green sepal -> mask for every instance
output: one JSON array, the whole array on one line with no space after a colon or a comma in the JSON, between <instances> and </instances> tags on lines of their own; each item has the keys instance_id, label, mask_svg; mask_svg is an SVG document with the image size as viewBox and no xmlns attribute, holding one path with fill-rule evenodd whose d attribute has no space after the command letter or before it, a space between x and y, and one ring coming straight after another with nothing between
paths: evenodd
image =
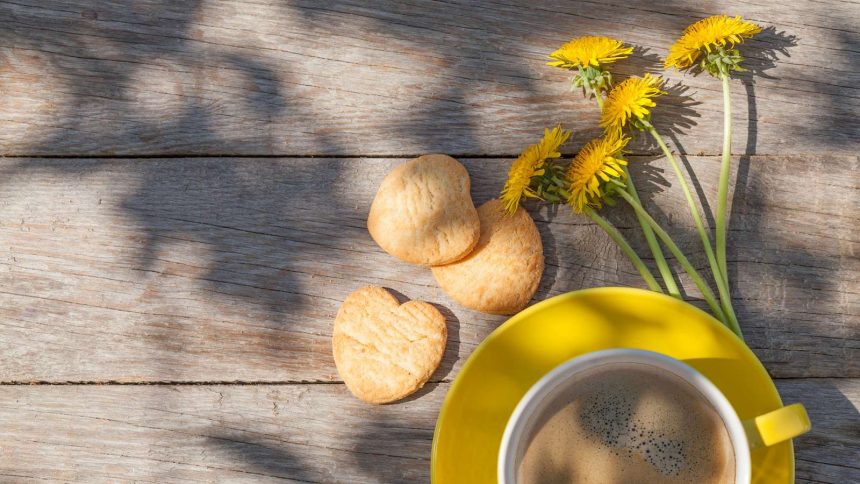
<instances>
[{"instance_id":1,"label":"green sepal","mask_svg":"<svg viewBox=\"0 0 860 484\"><path fill-rule=\"evenodd\" d=\"M706 72L715 77L726 75L733 71L747 71L740 64L744 59L737 49L727 49L723 47L718 47L709 52L702 52L702 55L696 67L697 67L695 74L699 72Z\"/></svg>"},{"instance_id":2,"label":"green sepal","mask_svg":"<svg viewBox=\"0 0 860 484\"><path fill-rule=\"evenodd\" d=\"M571 91L582 89L584 95L594 94L596 96L601 95L601 92L608 91L612 83L612 77L610 71L605 71L600 67L590 66L578 66L577 71L571 79Z\"/></svg>"}]
</instances>

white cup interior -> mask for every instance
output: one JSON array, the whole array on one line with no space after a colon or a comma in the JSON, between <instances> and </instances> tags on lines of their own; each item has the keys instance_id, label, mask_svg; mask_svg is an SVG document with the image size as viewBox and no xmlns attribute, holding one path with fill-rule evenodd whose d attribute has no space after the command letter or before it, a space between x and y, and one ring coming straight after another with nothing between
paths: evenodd
<instances>
[{"instance_id":1,"label":"white cup interior","mask_svg":"<svg viewBox=\"0 0 860 484\"><path fill-rule=\"evenodd\" d=\"M605 365L626 364L644 364L670 372L692 385L720 416L728 432L734 452L736 473L735 483L746 484L751 478L749 445L741 422L728 400L707 378L685 363L661 354L642 350L614 349L590 353L573 359L557 367L532 386L521 400L509 419L501 444L498 463L498 475L500 484L516 484L517 470L534 433L557 408L565 403L558 401L566 395L566 390L575 384L592 370Z\"/></svg>"}]
</instances>

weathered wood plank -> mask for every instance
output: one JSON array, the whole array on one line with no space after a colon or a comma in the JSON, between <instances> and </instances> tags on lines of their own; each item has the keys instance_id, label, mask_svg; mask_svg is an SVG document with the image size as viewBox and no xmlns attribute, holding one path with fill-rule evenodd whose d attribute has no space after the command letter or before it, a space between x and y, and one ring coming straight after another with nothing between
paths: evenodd
<instances>
[{"instance_id":1,"label":"weathered wood plank","mask_svg":"<svg viewBox=\"0 0 860 484\"><path fill-rule=\"evenodd\" d=\"M594 104L568 92L565 72L544 66L545 55L576 34L614 34L648 51L617 65L617 78L651 69L686 25L704 16L721 13L743 16L772 28L744 47L752 73L733 83L736 154L853 153L860 135L856 117L860 109L859 9L852 1L790 2L790 8L733 0L709 7L675 0L656 6L644 0L619 3L540 0L524 2L407 2L234 0L178 3L161 0L110 2L19 0L0 2L0 123L0 154L288 154L413 154L429 152L511 155L533 141L543 126L563 122L573 127L578 142L596 134ZM676 146L688 153L719 153L722 117L719 83L712 78L671 75L671 85L680 80L687 87L662 100L655 119L683 131Z\"/></svg>"},{"instance_id":2,"label":"weathered wood plank","mask_svg":"<svg viewBox=\"0 0 860 484\"><path fill-rule=\"evenodd\" d=\"M430 446L437 413L449 384L432 384L419 396L404 403L385 406L369 406L354 399L342 385L144 386L136 385L0 386L0 430L4 442L0 456L0 479L14 482L57 481L217 482L266 482L284 479L305 482L359 482L412 483L429 481ZM860 380L814 380L778 381L787 403L801 401L808 407L814 423L813 433L796 440L798 482L856 482L860 472L852 462L860 450L860 417L856 409L860 401Z\"/></svg>"},{"instance_id":3,"label":"weathered wood plank","mask_svg":"<svg viewBox=\"0 0 860 484\"><path fill-rule=\"evenodd\" d=\"M777 380L776 382L785 403L802 402L807 409L814 427L810 433L795 441L797 482L810 482L837 483L860 482L860 468L857 464L857 457L860 453L860 381L855 379L815 380Z\"/></svg>"},{"instance_id":4,"label":"weathered wood plank","mask_svg":"<svg viewBox=\"0 0 860 484\"><path fill-rule=\"evenodd\" d=\"M343 297L364 284L384 285L409 297L439 304L449 318L449 348L435 380L449 379L458 365L505 318L483 315L460 307L439 290L428 270L396 261L375 245L365 229L365 217L377 185L397 159L193 159L122 160L5 159L0 167L0 381L337 381L329 344L332 320ZM754 157L741 162L729 254L735 304L751 347L775 376L860 376L860 274L857 157ZM633 268L599 229L564 209L553 215L542 209L533 211L543 238L548 266L536 300L580 288L611 285L644 286ZM680 191L662 178L671 174L664 160L634 159L631 164L639 186L651 194L643 195L658 218L667 224L698 267L707 268ZM472 175L474 200L481 204L501 188L509 160L463 160ZM719 163L718 157L691 157L699 186L712 196ZM644 247L630 214L621 208L606 212L639 247ZM695 300L694 286L681 278Z\"/></svg>"},{"instance_id":5,"label":"weathered wood plank","mask_svg":"<svg viewBox=\"0 0 860 484\"><path fill-rule=\"evenodd\" d=\"M270 482L284 479L296 482L429 482L430 447L436 416L447 386L432 385L429 394L405 403L389 406L371 406L354 399L342 384L333 385L165 386L0 386L0 417L3 446L0 456L0 480L21 482L47 480L73 482Z\"/></svg>"}]
</instances>

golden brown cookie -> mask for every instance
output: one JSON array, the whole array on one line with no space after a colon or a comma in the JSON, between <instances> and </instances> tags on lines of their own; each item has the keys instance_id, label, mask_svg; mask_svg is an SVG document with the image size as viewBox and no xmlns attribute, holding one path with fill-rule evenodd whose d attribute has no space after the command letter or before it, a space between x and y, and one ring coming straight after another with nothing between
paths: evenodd
<instances>
[{"instance_id":1,"label":"golden brown cookie","mask_svg":"<svg viewBox=\"0 0 860 484\"><path fill-rule=\"evenodd\" d=\"M525 307L536 291L544 269L543 247L539 233L534 222L525 210L520 207L514 215L504 215L502 203L494 198L478 208L481 230L480 239L477 246L469 256L455 263L431 268L437 282L446 293L466 307L490 314L513 314Z\"/></svg>"},{"instance_id":2,"label":"golden brown cookie","mask_svg":"<svg viewBox=\"0 0 860 484\"><path fill-rule=\"evenodd\" d=\"M336 317L333 333L333 354L338 372L351 392L360 399L372 403L381 404L401 399L421 388L440 364L447 340L447 329L444 316L431 304L421 301L410 301L401 305L391 293L382 287L366 286L351 293L342 304Z\"/></svg>"},{"instance_id":3,"label":"golden brown cookie","mask_svg":"<svg viewBox=\"0 0 860 484\"><path fill-rule=\"evenodd\" d=\"M384 179L371 206L367 224L369 232L378 245L391 255L408 262L424 265L438 265L453 262L466 256L477 243L480 232L478 216L470 196L470 180L467 170L457 160L445 155L435 154L422 156L397 166Z\"/></svg>"}]
</instances>

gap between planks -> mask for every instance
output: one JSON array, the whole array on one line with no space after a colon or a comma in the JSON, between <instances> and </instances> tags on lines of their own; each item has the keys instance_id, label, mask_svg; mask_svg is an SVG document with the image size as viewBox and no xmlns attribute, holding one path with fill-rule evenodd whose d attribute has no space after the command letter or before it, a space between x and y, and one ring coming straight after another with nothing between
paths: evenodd
<instances>
[{"instance_id":1,"label":"gap between planks","mask_svg":"<svg viewBox=\"0 0 860 484\"><path fill-rule=\"evenodd\" d=\"M301 154L238 154L224 153L202 154L171 153L166 154L128 154L124 155L102 154L83 155L65 154L42 155L24 154L0 154L0 159L20 159L24 158L37 159L71 159L76 160L99 159L153 159L210 158L263 159L311 159L315 158L324 159L409 159L418 157L429 153L395 154L323 154L319 153ZM462 153L445 153L449 156L460 159L511 159L519 157L521 153L484 154ZM733 153L733 157L753 156L758 157L782 157L809 156L809 154L764 153L748 154L744 152ZM710 157L721 157L722 153L689 153L672 149L673 154L681 156ZM638 157L665 156L661 150L652 152L633 152L627 153L627 157ZM579 152L562 152L561 158L573 157ZM821 156L829 153L820 153Z\"/></svg>"},{"instance_id":2,"label":"gap between planks","mask_svg":"<svg viewBox=\"0 0 860 484\"><path fill-rule=\"evenodd\" d=\"M338 380L332 381L301 381L279 380L245 381L224 380L204 381L186 381L182 380L172 381L168 380L162 381L122 381L118 380L92 381L83 380L77 381L56 381L34 380L32 381L0 381L0 386L267 386L335 385L342 385L346 383ZM853 379L852 377L812 376L810 377L783 377L773 378L774 382L783 381ZM449 378L438 380L429 380L425 384L452 384L454 379Z\"/></svg>"},{"instance_id":3,"label":"gap between planks","mask_svg":"<svg viewBox=\"0 0 860 484\"><path fill-rule=\"evenodd\" d=\"M183 380L173 381L168 380L162 381L126 381L116 380L94 381L83 380L77 381L60 381L32 380L30 381L0 381L0 386L127 386L225 386L229 385L240 386L263 386L267 385L276 386L321 385L345 385L343 381L336 380L332 381L302 381L278 380L268 381L264 380L256 381L215 380L211 381L187 381ZM425 384L441 384L452 383L452 379L429 380Z\"/></svg>"}]
</instances>

